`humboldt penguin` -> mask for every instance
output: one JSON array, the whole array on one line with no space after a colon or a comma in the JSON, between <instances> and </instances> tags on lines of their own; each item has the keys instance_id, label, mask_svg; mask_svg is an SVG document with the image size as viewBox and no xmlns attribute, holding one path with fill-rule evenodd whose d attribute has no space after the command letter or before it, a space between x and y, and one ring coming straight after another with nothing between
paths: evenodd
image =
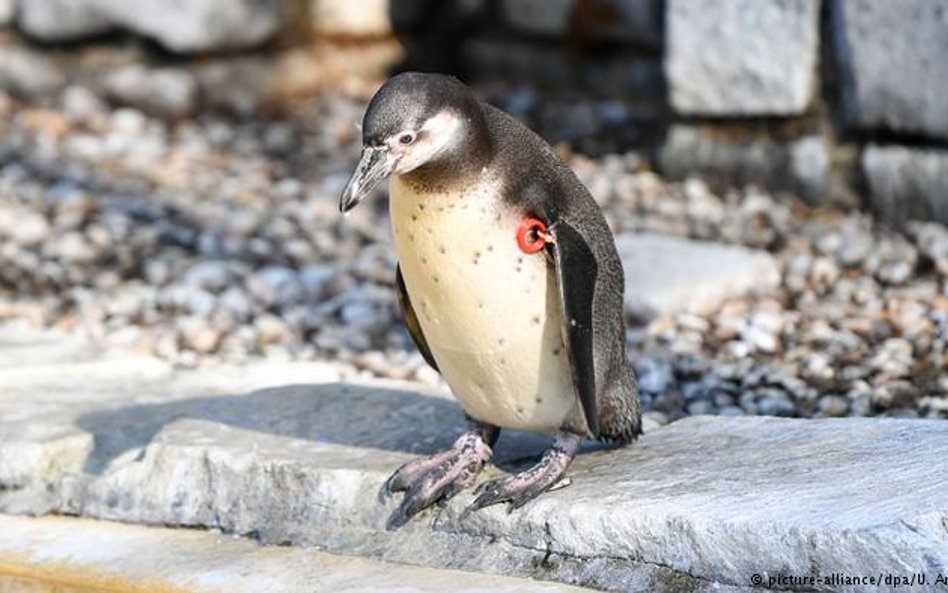
<instances>
[{"instance_id":1,"label":"humboldt penguin","mask_svg":"<svg viewBox=\"0 0 948 593\"><path fill-rule=\"evenodd\" d=\"M469 428L448 450L405 464L389 478L380 494L407 493L387 524L397 528L418 512L471 486L488 461L501 428L550 433L555 440L536 465L520 473L481 484L466 512L506 501L516 509L561 481L584 437L629 444L640 432L639 398L635 379L626 357L623 311L623 271L609 227L591 194L544 140L503 111L479 101L468 87L450 76L405 72L389 79L370 100L362 124L363 155L340 197L340 211L349 212L383 179L390 178L389 208L398 262L395 286L406 324L424 359L441 374L466 413Z\"/></svg>"}]
</instances>

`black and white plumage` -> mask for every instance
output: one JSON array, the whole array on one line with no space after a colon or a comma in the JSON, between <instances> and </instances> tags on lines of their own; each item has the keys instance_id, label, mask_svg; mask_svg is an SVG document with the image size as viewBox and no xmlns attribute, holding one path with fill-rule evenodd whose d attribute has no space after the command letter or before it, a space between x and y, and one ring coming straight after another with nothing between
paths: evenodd
<instances>
[{"instance_id":1,"label":"black and white plumage","mask_svg":"<svg viewBox=\"0 0 948 593\"><path fill-rule=\"evenodd\" d=\"M512 428L557 434L554 444L537 465L521 474L481 485L471 510L506 500L518 507L554 485L563 475L583 436L628 443L641 432L637 387L626 356L622 308L623 272L610 231L595 201L573 173L536 134L500 110L478 101L463 83L442 75L407 73L392 77L372 99L363 120L363 156L340 200L341 211L352 209L376 183L390 176L390 211L399 263L396 284L407 326L426 360L442 373L473 425L449 450L411 463L398 470L386 484L385 492L408 491L389 525L399 525L420 510L472 484L483 465L489 461L499 428Z\"/></svg>"}]
</instances>

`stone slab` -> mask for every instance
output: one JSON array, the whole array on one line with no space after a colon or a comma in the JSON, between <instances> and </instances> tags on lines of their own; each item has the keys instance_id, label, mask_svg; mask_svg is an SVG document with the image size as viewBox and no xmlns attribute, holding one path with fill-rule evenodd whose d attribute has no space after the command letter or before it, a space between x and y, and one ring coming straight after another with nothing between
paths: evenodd
<instances>
[{"instance_id":1,"label":"stone slab","mask_svg":"<svg viewBox=\"0 0 948 593\"><path fill-rule=\"evenodd\" d=\"M869 145L864 151L862 157L862 168L868 182L870 193L870 206L884 221L897 226L911 220L934 220L948 225L948 154L948 150L913 148L898 146Z\"/></svg>"},{"instance_id":2,"label":"stone slab","mask_svg":"<svg viewBox=\"0 0 948 593\"><path fill-rule=\"evenodd\" d=\"M500 5L501 14L508 25L521 32L564 40L576 36L585 41L606 41L619 42L653 48L659 48L662 40L662 4L657 0L595 0L591 1L565 0L504 0Z\"/></svg>"},{"instance_id":3,"label":"stone slab","mask_svg":"<svg viewBox=\"0 0 948 593\"><path fill-rule=\"evenodd\" d=\"M502 592L581 592L581 588L509 577L478 575L459 571L408 566L331 554L310 549L264 546L250 540L193 530L152 528L64 517L30 518L0 515L0 591L20 591L15 585L11 590L4 587L14 577L56 585L56 592L64 585L80 587L84 590L197 592L224 591L236 593L295 593L395 591L410 593L453 591L460 593Z\"/></svg>"},{"instance_id":4,"label":"stone slab","mask_svg":"<svg viewBox=\"0 0 948 593\"><path fill-rule=\"evenodd\" d=\"M162 0L142 0L132 3L121 0L17 0L16 23L24 33L41 41L54 42L72 41L98 35L114 29L124 29L153 39L169 50L177 52L192 52L249 47L261 44L275 35L289 14L289 1L262 2L251 0L193 0L189 2L169 2Z\"/></svg>"},{"instance_id":5,"label":"stone slab","mask_svg":"<svg viewBox=\"0 0 948 593\"><path fill-rule=\"evenodd\" d=\"M446 394L398 384L310 383L227 395L217 393L218 383L201 393L202 372L190 373L187 394L169 385L160 399L129 393L126 400L77 395L43 399L49 407L27 421L34 404L28 391L2 392L4 414L0 415L0 460L9 460L31 447L35 458L59 461L29 475L14 476L0 464L0 512L61 513L139 523L214 528L271 543L300 544L378 560L536 578L612 590L647 591L749 591L755 573L765 579L790 573L831 574L925 573L932 579L948 565L948 500L944 495L948 432L939 421L880 419L810 420L759 418L691 417L647 433L637 444L620 450L588 445L571 467L572 486L545 495L512 514L496 506L459 520L470 493L427 511L396 532L385 531L384 523L397 501L379 502L376 495L382 482L397 465L447 446L464 427L460 409ZM506 431L497 445L499 471L511 471L536 461L548 438ZM942 590L930 583L922 591Z\"/></svg>"},{"instance_id":6,"label":"stone slab","mask_svg":"<svg viewBox=\"0 0 948 593\"><path fill-rule=\"evenodd\" d=\"M593 89L602 96L619 96L630 101L631 116L637 119L658 119L664 114L663 95L664 76L660 59L621 54L591 58L578 56L566 46L551 44L537 44L522 40L473 39L464 46L464 56L479 78L485 80L524 80L551 87ZM561 125L569 126L565 120Z\"/></svg>"},{"instance_id":7,"label":"stone slab","mask_svg":"<svg viewBox=\"0 0 948 593\"><path fill-rule=\"evenodd\" d=\"M105 438L83 428L77 419L84 414L117 406L142 405L198 395L212 397L255 390L275 385L338 380L338 371L328 364L267 362L244 367L223 366L192 372L176 372L168 363L149 356L110 352L87 337L31 329L23 324L10 323L0 325L0 447L0 483L8 486L8 508L36 509L47 499L43 484L67 472L82 472L93 466L96 458L90 455L96 447L95 442L121 443L143 427L114 426Z\"/></svg>"},{"instance_id":8,"label":"stone slab","mask_svg":"<svg viewBox=\"0 0 948 593\"><path fill-rule=\"evenodd\" d=\"M872 0L834 0L832 4L833 38L839 69L844 112L851 126L861 129L879 129L924 135L944 139L948 138L948 111L945 98L948 94L948 62L944 59L948 51L948 0L901 0L897 2L879 2Z\"/></svg>"},{"instance_id":9,"label":"stone slab","mask_svg":"<svg viewBox=\"0 0 948 593\"><path fill-rule=\"evenodd\" d=\"M802 113L810 104L815 90L819 35L818 30L819 0L789 0L761 2L757 0L720 0L710 5L692 0L668 0L666 8L666 43L665 66L671 103L679 113L690 115L733 116L766 115L792 115Z\"/></svg>"},{"instance_id":10,"label":"stone slab","mask_svg":"<svg viewBox=\"0 0 948 593\"><path fill-rule=\"evenodd\" d=\"M658 316L686 312L704 314L713 312L725 299L755 292L765 292L776 287L780 279L777 263L769 253L737 246L716 243L695 241L651 233L621 235L616 238L616 245L625 268L625 305L627 313L642 319L650 319Z\"/></svg>"}]
</instances>

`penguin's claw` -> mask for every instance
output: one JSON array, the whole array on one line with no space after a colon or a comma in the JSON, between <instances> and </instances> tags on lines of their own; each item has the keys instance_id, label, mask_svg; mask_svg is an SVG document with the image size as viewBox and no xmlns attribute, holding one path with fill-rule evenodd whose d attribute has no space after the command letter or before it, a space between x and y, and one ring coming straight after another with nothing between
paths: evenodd
<instances>
[{"instance_id":1,"label":"penguin's claw","mask_svg":"<svg viewBox=\"0 0 948 593\"><path fill-rule=\"evenodd\" d=\"M403 465L388 478L380 489L378 496L379 503L385 504L394 493L408 490L416 483L448 461L455 455L456 451L452 448L427 457L416 459Z\"/></svg>"},{"instance_id":2,"label":"penguin's claw","mask_svg":"<svg viewBox=\"0 0 948 593\"><path fill-rule=\"evenodd\" d=\"M406 491L405 496L398 508L390 517L386 525L387 529L392 530L402 526L415 515L424 509L436 503L448 500L461 490L473 484L478 474L490 459L492 452L490 447L478 433L466 433L457 440L452 448L422 459L412 461L398 469L383 485L379 494L379 501L385 503L391 494L400 491Z\"/></svg>"},{"instance_id":3,"label":"penguin's claw","mask_svg":"<svg viewBox=\"0 0 948 593\"><path fill-rule=\"evenodd\" d=\"M475 489L475 499L461 515L462 521L471 513L482 508L503 502L509 502L508 512L521 507L546 491L567 486L570 481L564 475L578 448L581 440L578 436L562 432L557 438L552 448L547 451L536 465L518 474L484 482Z\"/></svg>"},{"instance_id":4,"label":"penguin's claw","mask_svg":"<svg viewBox=\"0 0 948 593\"><path fill-rule=\"evenodd\" d=\"M466 518L470 513L486 507L505 502L510 503L506 511L510 512L521 507L549 489L559 481L560 475L555 476L551 479L546 479L542 476L532 475L527 475L530 470L519 474L486 482L478 487L475 492L476 498L462 514L462 518Z\"/></svg>"}]
</instances>

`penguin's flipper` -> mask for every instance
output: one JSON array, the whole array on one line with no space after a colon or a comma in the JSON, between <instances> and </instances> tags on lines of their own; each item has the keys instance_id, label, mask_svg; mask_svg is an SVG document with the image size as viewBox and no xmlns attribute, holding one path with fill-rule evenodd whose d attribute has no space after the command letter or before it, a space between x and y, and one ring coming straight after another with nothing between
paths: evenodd
<instances>
[{"instance_id":1,"label":"penguin's flipper","mask_svg":"<svg viewBox=\"0 0 948 593\"><path fill-rule=\"evenodd\" d=\"M410 334L418 349L427 363L437 371L438 367L422 331L417 317L412 306L399 265L396 268L396 293L399 306L403 314L404 320Z\"/></svg>"},{"instance_id":2,"label":"penguin's flipper","mask_svg":"<svg viewBox=\"0 0 948 593\"><path fill-rule=\"evenodd\" d=\"M564 219L551 221L548 228L553 237L552 245L547 246L552 250L562 310L563 328L562 332L568 355L573 383L581 403L588 429L592 436L599 436L599 425L593 347L593 306L598 266L596 259L589 245L581 233Z\"/></svg>"}]
</instances>

